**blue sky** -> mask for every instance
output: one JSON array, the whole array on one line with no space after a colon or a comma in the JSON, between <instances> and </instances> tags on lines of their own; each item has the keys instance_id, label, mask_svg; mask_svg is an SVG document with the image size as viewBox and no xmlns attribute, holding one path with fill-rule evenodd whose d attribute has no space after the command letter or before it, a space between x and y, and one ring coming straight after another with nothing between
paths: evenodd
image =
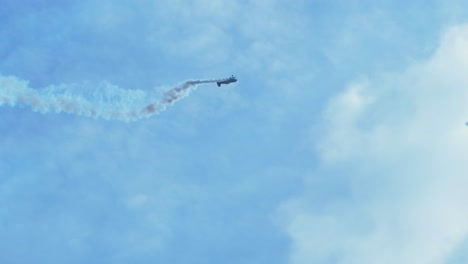
<instances>
[{"instance_id":1,"label":"blue sky","mask_svg":"<svg viewBox=\"0 0 468 264\"><path fill-rule=\"evenodd\" d=\"M0 218L0 263L330 263L466 263L468 259L468 196L466 192L468 164L468 77L468 5L463 1L291 1L266 0L250 1L197 0L193 1L110 1L3 1L0 10ZM130 122L51 112L42 114L20 103L12 107L5 100L19 92L18 80L37 92L58 87L72 96L105 93L101 83L111 83L115 87L149 95L148 100L188 80L223 78L235 74L240 82L219 88L214 84L204 84L157 115Z\"/></svg>"}]
</instances>

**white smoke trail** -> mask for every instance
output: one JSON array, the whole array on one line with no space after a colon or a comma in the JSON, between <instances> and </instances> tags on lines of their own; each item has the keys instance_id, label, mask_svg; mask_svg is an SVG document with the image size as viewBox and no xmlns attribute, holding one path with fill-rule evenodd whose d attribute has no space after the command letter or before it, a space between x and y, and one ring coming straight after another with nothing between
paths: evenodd
<instances>
[{"instance_id":1,"label":"white smoke trail","mask_svg":"<svg viewBox=\"0 0 468 264\"><path fill-rule=\"evenodd\" d=\"M127 121L132 121L149 117L158 113L178 100L186 96L200 84L215 83L222 80L199 80L187 81L170 89L158 97L156 92L148 92L141 90L131 90L123 89L105 82L93 86L87 83L56 86L51 86L41 90L30 88L27 81L17 79L16 77L6 76L0 76L0 106L5 105L13 106L20 105L29 106L34 111L43 113L54 112L58 113L62 112L96 118L113 119Z\"/></svg>"}]
</instances>

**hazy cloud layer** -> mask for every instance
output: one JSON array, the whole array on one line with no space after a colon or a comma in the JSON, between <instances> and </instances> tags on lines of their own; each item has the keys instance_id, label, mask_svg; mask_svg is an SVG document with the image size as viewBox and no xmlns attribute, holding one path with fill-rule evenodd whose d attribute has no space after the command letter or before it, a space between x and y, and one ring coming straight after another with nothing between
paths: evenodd
<instances>
[{"instance_id":1,"label":"hazy cloud layer","mask_svg":"<svg viewBox=\"0 0 468 264\"><path fill-rule=\"evenodd\" d=\"M410 2L389 1L303 1L255 0L237 1L217 0L173 1L138 0L28 1L3 0L0 11L0 74L27 81L31 90L73 83L109 83L130 91L142 90L142 98L149 90L161 93L189 79L220 78L235 74L240 82L219 88L215 84L204 86L161 114L132 123L98 120L66 114L41 114L24 107L0 107L0 233L4 242L0 248L0 263L285 263L289 260L294 263L365 263L386 256L395 263L415 259L466 263L465 219L462 168L465 157L465 76L465 28L461 27L451 29L439 46L438 34L449 25L466 20L467 1L420 0ZM90 84L85 91L78 86L79 92L92 92L100 88Z\"/></svg>"},{"instance_id":2,"label":"hazy cloud layer","mask_svg":"<svg viewBox=\"0 0 468 264\"><path fill-rule=\"evenodd\" d=\"M324 133L317 141L317 149L322 161L321 169L306 177L306 189L304 194L283 205L281 211L288 215L285 228L293 240L293 252L290 263L445 263L466 249L465 241L468 236L468 196L466 192L468 163L468 131L465 123L468 117L468 79L466 73L468 69L468 25L451 27L443 36L437 49L428 59L411 65L403 72L382 75L352 84L330 101L324 115ZM322 198L323 193L341 193L328 200Z\"/></svg>"}]
</instances>

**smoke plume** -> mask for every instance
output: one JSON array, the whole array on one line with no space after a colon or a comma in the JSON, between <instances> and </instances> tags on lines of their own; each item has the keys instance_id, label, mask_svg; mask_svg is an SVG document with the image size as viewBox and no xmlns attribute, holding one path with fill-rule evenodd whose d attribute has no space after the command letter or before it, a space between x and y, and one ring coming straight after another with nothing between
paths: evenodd
<instances>
[{"instance_id":1,"label":"smoke plume","mask_svg":"<svg viewBox=\"0 0 468 264\"><path fill-rule=\"evenodd\" d=\"M160 112L180 99L185 97L200 84L215 83L221 80L193 80L187 81L172 88L161 94L154 91L133 90L123 89L111 84L104 82L97 84L86 83L51 86L41 89L36 89L30 88L28 82L11 76L0 76L0 106L6 105L13 106L28 106L34 111L45 113L55 112L58 113L62 112L90 117L116 120L131 121L147 118Z\"/></svg>"}]
</instances>

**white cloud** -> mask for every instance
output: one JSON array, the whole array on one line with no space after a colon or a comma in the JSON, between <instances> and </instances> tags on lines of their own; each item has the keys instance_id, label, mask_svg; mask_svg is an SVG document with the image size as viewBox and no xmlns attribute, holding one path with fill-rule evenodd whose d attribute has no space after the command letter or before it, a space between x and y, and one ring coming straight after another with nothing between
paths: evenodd
<instances>
[{"instance_id":1,"label":"white cloud","mask_svg":"<svg viewBox=\"0 0 468 264\"><path fill-rule=\"evenodd\" d=\"M318 173L305 179L307 188L303 195L284 204L279 211L286 217L285 228L292 239L291 263L444 263L450 259L451 255L468 236L468 194L465 188L468 184L468 128L464 124L468 118L468 25L450 28L442 39L439 47L432 57L425 61L415 64L401 74L388 74L351 85L343 92L331 100L325 112L323 136L317 140L317 150L324 164ZM345 186L333 195L327 194L322 190L332 189L336 185Z\"/></svg>"},{"instance_id":2,"label":"white cloud","mask_svg":"<svg viewBox=\"0 0 468 264\"><path fill-rule=\"evenodd\" d=\"M356 152L356 148L362 143L363 138L361 137L360 128L358 127L360 120L367 109L371 105L373 100L372 96L366 93L367 84L365 83L351 84L346 91L339 95L330 102L329 106L324 115L329 123L330 131L325 139L320 145L321 152L324 159L336 159L340 156L345 156L354 154Z\"/></svg>"}]
</instances>

